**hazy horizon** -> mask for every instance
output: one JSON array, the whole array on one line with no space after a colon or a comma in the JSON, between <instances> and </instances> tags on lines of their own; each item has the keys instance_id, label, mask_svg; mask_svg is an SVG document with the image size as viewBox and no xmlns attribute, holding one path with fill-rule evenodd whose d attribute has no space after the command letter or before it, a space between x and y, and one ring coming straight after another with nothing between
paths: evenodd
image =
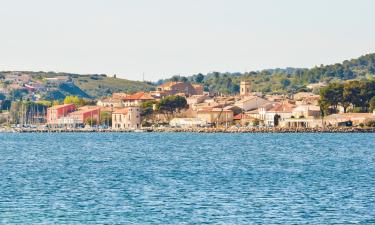
<instances>
[{"instance_id":1,"label":"hazy horizon","mask_svg":"<svg viewBox=\"0 0 375 225\"><path fill-rule=\"evenodd\" d=\"M64 1L38 0L31 1L21 0L3 1L0 10L0 24L2 28L0 39L0 70L27 71L49 71L88 74L94 73L111 75L115 74L119 77L134 80L142 80L142 74L146 74L144 79L153 81L175 75L189 75L214 71L227 72L241 72L266 69L291 67L310 68L316 65L337 63L366 54L375 52L373 23L375 16L372 12L375 2L370 0L323 1L273 0L266 1L238 0L231 1L217 0L189 1L180 2L169 0L154 1L140 0L136 1L118 0L68 0Z\"/></svg>"}]
</instances>

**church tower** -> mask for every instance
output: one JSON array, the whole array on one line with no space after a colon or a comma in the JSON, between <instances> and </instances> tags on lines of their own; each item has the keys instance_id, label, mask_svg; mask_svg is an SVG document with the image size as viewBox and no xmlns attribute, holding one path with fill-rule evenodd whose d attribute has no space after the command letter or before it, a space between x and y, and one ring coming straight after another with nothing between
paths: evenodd
<instances>
[{"instance_id":1,"label":"church tower","mask_svg":"<svg viewBox=\"0 0 375 225\"><path fill-rule=\"evenodd\" d=\"M241 81L240 84L240 95L243 96L250 95L251 85L250 81Z\"/></svg>"}]
</instances>

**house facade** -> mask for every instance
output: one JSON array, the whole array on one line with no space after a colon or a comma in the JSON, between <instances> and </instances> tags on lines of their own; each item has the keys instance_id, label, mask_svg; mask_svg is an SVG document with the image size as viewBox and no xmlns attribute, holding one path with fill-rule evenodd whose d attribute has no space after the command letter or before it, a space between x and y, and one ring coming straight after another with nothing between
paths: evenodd
<instances>
[{"instance_id":1,"label":"house facade","mask_svg":"<svg viewBox=\"0 0 375 225\"><path fill-rule=\"evenodd\" d=\"M63 104L65 105L61 105L53 106L47 109L47 124L52 125L60 124L58 120L63 117L65 117L70 113L76 110L76 108L74 104Z\"/></svg>"},{"instance_id":2,"label":"house facade","mask_svg":"<svg viewBox=\"0 0 375 225\"><path fill-rule=\"evenodd\" d=\"M262 118L265 126L272 127L276 126L275 122L275 118L279 116L278 120L281 124L281 122L292 117L292 113L293 111L294 105L287 103L280 103L282 104L277 104L273 107L268 110L265 108L259 108L260 119L261 118Z\"/></svg>"},{"instance_id":3,"label":"house facade","mask_svg":"<svg viewBox=\"0 0 375 225\"><path fill-rule=\"evenodd\" d=\"M167 82L157 87L157 91L160 92L164 93L164 95L170 95L183 94L186 96L199 95L203 95L203 86L198 84L195 84L193 85L189 83L181 82Z\"/></svg>"},{"instance_id":4,"label":"house facade","mask_svg":"<svg viewBox=\"0 0 375 225\"><path fill-rule=\"evenodd\" d=\"M100 120L100 108L98 107L87 107L80 109L77 111L70 113L69 116L71 118L75 121L76 124L85 124L88 119L91 119L91 122L95 122L93 121L99 122ZM89 124L87 125L91 125L93 124Z\"/></svg>"},{"instance_id":5,"label":"house facade","mask_svg":"<svg viewBox=\"0 0 375 225\"><path fill-rule=\"evenodd\" d=\"M129 107L118 109L112 112L112 129L118 130L125 129L137 129L141 128L141 124L140 107L136 106L129 106Z\"/></svg>"},{"instance_id":6,"label":"house facade","mask_svg":"<svg viewBox=\"0 0 375 225\"><path fill-rule=\"evenodd\" d=\"M215 124L220 123L218 124L228 123L228 124L233 122L233 111L220 108L213 108L211 109L206 109L198 110L197 113L197 118L201 119L201 120L205 121L209 124Z\"/></svg>"}]
</instances>

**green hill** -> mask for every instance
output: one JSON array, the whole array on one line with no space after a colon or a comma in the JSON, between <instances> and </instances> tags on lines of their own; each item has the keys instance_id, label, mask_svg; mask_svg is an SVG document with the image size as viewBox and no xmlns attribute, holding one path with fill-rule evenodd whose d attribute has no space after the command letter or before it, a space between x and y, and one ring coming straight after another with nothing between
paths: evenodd
<instances>
[{"instance_id":1,"label":"green hill","mask_svg":"<svg viewBox=\"0 0 375 225\"><path fill-rule=\"evenodd\" d=\"M251 81L252 87L252 91L271 92L279 92L281 93L292 92L300 89L311 83L319 83L317 82L331 83L337 81L341 81L355 79L367 79L365 80L374 79L375 69L375 53L362 56L358 58L344 61L344 62L331 65L321 65L310 69L300 68L273 69L258 71L254 71L246 73L225 73L215 72L204 75L198 74L187 77L175 76L166 80L161 80L157 83L160 84L171 80L176 81L178 80L202 83L204 86L206 91L230 94L237 93L239 92L239 84L241 80L246 80Z\"/></svg>"},{"instance_id":2,"label":"green hill","mask_svg":"<svg viewBox=\"0 0 375 225\"><path fill-rule=\"evenodd\" d=\"M85 76L73 76L72 79L74 84L83 91L89 95L93 97L100 97L109 95L115 92L120 92L133 93L139 91L149 91L154 89L154 86L148 83L136 81L132 81L124 79L108 77L103 75L89 75Z\"/></svg>"},{"instance_id":3,"label":"green hill","mask_svg":"<svg viewBox=\"0 0 375 225\"><path fill-rule=\"evenodd\" d=\"M43 72L17 71L4 71L0 73L0 87L5 88L9 87L12 92L11 85L17 85L21 86L27 84L33 85L35 83L43 84L46 87L44 91L39 91L39 93L43 99L52 100L60 100L65 98L65 96L71 95L78 96L82 98L98 98L109 95L115 92L121 92L132 93L140 91L149 91L154 89L153 84L144 82L134 81L118 78L109 77L103 74L94 74L84 75L69 73ZM31 81L17 81L17 77L21 77L24 75L28 75ZM50 81L49 78L59 78L57 77L63 78L63 82ZM27 94L26 92L15 90L18 92L23 92L18 95L12 94L13 99L15 95L18 98Z\"/></svg>"}]
</instances>

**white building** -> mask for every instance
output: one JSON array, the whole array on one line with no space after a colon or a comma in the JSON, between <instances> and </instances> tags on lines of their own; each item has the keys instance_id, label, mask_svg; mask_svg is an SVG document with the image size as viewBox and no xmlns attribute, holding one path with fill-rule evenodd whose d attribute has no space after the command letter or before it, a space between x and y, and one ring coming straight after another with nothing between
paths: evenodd
<instances>
[{"instance_id":1,"label":"white building","mask_svg":"<svg viewBox=\"0 0 375 225\"><path fill-rule=\"evenodd\" d=\"M115 130L124 129L139 129L141 126L141 124L140 107L134 106L130 106L132 107L128 107L115 110L112 114L112 129L117 129Z\"/></svg>"},{"instance_id":2,"label":"white building","mask_svg":"<svg viewBox=\"0 0 375 225\"><path fill-rule=\"evenodd\" d=\"M169 124L170 124L171 127L191 128L194 127L204 127L208 126L207 122L199 118L175 118L171 120Z\"/></svg>"},{"instance_id":3,"label":"white building","mask_svg":"<svg viewBox=\"0 0 375 225\"><path fill-rule=\"evenodd\" d=\"M283 103L275 105L273 108L272 108L268 110L265 108L259 108L260 119L261 118L262 118L264 122L265 126L274 127L275 125L275 119L277 115L279 117L277 121L281 122L292 117L292 113L294 106L294 105L287 103Z\"/></svg>"}]
</instances>

